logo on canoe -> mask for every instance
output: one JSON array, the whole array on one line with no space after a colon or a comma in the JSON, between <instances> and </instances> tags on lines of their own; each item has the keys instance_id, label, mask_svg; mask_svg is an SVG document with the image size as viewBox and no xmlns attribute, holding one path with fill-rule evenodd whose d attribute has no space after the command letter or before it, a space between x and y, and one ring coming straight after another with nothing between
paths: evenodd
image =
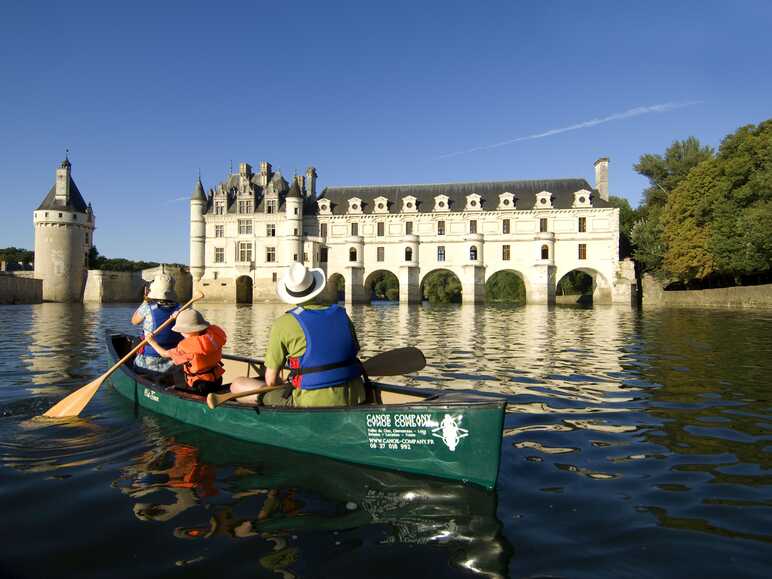
<instances>
[{"instance_id":1,"label":"logo on canoe","mask_svg":"<svg viewBox=\"0 0 772 579\"><path fill-rule=\"evenodd\" d=\"M468 430L460 427L460 424L463 417L460 415L454 417L446 413L443 419L438 427L432 430L433 436L439 438L448 446L449 450L453 452L464 437L468 436Z\"/></svg>"},{"instance_id":2,"label":"logo on canoe","mask_svg":"<svg viewBox=\"0 0 772 579\"><path fill-rule=\"evenodd\" d=\"M143 395L147 398L154 401L154 402L158 402L159 398L157 394L152 390L148 388L144 388Z\"/></svg>"}]
</instances>

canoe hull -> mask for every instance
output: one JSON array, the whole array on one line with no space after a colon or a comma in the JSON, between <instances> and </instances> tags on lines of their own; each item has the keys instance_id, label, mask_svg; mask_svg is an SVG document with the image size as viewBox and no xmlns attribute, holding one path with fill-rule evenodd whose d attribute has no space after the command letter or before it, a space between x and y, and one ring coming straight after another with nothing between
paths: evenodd
<instances>
[{"instance_id":1,"label":"canoe hull","mask_svg":"<svg viewBox=\"0 0 772 579\"><path fill-rule=\"evenodd\" d=\"M276 408L226 404L210 411L202 399L154 383L124 367L109 379L116 390L139 406L195 426L245 441L270 445L361 464L469 482L488 488L494 488L498 472L505 401L499 398L475 398L455 393L408 405L372 405L343 408ZM118 358L108 339L111 356Z\"/></svg>"}]
</instances>

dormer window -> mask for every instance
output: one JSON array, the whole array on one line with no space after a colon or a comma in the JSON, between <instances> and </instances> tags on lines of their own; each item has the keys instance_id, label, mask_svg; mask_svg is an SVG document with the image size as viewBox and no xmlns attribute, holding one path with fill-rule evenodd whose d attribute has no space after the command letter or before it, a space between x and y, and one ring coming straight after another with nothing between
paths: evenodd
<instances>
[{"instance_id":1,"label":"dormer window","mask_svg":"<svg viewBox=\"0 0 772 579\"><path fill-rule=\"evenodd\" d=\"M574 192L574 199L572 207L577 208L588 207L592 207L591 192L587 190L581 190Z\"/></svg>"},{"instance_id":2,"label":"dormer window","mask_svg":"<svg viewBox=\"0 0 772 579\"><path fill-rule=\"evenodd\" d=\"M327 215L331 213L330 205L330 201L327 199L319 199L317 202L320 214Z\"/></svg>"},{"instance_id":3,"label":"dormer window","mask_svg":"<svg viewBox=\"0 0 772 579\"><path fill-rule=\"evenodd\" d=\"M374 199L373 202L373 213L389 213L388 204L388 199L382 196Z\"/></svg>"},{"instance_id":4,"label":"dormer window","mask_svg":"<svg viewBox=\"0 0 772 579\"><path fill-rule=\"evenodd\" d=\"M482 200L480 195L476 194L471 194L466 196L466 202L465 211L477 211L481 210L481 202Z\"/></svg>"},{"instance_id":5,"label":"dormer window","mask_svg":"<svg viewBox=\"0 0 772 579\"><path fill-rule=\"evenodd\" d=\"M500 210L512 210L516 208L516 199L513 193L508 192L504 192L499 195L499 203L497 209Z\"/></svg>"},{"instance_id":6,"label":"dormer window","mask_svg":"<svg viewBox=\"0 0 772 579\"><path fill-rule=\"evenodd\" d=\"M355 214L362 214L362 200L356 197L348 200L348 213Z\"/></svg>"},{"instance_id":7,"label":"dormer window","mask_svg":"<svg viewBox=\"0 0 772 579\"><path fill-rule=\"evenodd\" d=\"M413 196L407 196L402 198L402 213L412 213L417 212L417 199Z\"/></svg>"},{"instance_id":8,"label":"dormer window","mask_svg":"<svg viewBox=\"0 0 772 579\"><path fill-rule=\"evenodd\" d=\"M547 191L542 191L536 194L536 200L535 209L552 209L552 194Z\"/></svg>"},{"instance_id":9,"label":"dormer window","mask_svg":"<svg viewBox=\"0 0 772 579\"><path fill-rule=\"evenodd\" d=\"M434 197L435 202L434 207L434 211L449 211L449 200L448 196L444 195L439 195Z\"/></svg>"}]
</instances>

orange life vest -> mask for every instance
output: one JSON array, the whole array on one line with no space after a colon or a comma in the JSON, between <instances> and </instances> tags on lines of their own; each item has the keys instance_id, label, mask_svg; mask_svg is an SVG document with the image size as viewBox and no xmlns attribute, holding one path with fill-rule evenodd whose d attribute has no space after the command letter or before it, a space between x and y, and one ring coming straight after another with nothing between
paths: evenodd
<instances>
[{"instance_id":1,"label":"orange life vest","mask_svg":"<svg viewBox=\"0 0 772 579\"><path fill-rule=\"evenodd\" d=\"M226 334L219 326L211 325L201 334L187 337L178 345L178 349L193 356L190 360L183 365L183 369L188 386L192 386L198 381L214 382L225 373L222 364L222 349L226 342Z\"/></svg>"}]
</instances>

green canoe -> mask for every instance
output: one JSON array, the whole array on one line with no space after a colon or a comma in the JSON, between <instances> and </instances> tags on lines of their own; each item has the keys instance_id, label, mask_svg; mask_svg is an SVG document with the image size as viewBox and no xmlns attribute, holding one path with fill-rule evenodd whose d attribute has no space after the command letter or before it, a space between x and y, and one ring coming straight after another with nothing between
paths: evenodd
<instances>
[{"instance_id":1,"label":"green canoe","mask_svg":"<svg viewBox=\"0 0 772 579\"><path fill-rule=\"evenodd\" d=\"M506 401L500 397L487 396L470 391L424 390L380 384L383 403L351 407L295 408L264 407L228 402L213 410L208 408L203 397L154 382L148 376L136 373L130 364L124 364L109 380L118 392L140 406L189 424L245 441L270 445L376 467L469 482L488 488L495 487L499 466L502 430ZM225 383L236 376L253 376L259 373L260 361L225 354ZM131 336L108 333L107 344L110 359L116 361L131 348Z\"/></svg>"}]
</instances>

